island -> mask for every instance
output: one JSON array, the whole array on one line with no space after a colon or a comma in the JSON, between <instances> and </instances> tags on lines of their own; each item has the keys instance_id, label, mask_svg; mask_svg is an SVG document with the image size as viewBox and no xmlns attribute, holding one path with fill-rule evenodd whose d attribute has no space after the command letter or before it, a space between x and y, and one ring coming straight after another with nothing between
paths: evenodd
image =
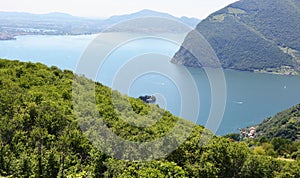
<instances>
[{"instance_id":1,"label":"island","mask_svg":"<svg viewBox=\"0 0 300 178\"><path fill-rule=\"evenodd\" d=\"M153 96L147 95L143 96L139 96L139 100L140 99L146 103L155 103L156 101L156 97L152 95Z\"/></svg>"}]
</instances>

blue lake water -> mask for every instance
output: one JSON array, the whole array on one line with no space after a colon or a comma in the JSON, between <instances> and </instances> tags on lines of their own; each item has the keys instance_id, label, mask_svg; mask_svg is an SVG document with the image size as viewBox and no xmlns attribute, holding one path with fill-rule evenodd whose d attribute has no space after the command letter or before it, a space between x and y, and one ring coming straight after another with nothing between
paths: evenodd
<instances>
[{"instance_id":1,"label":"blue lake water","mask_svg":"<svg viewBox=\"0 0 300 178\"><path fill-rule=\"evenodd\" d=\"M227 98L225 112L220 126L217 133L221 135L231 132L238 132L238 128L256 124L262 121L263 119L300 102L300 77L292 76L284 76L235 71L229 70L224 70L227 90ZM84 35L82 36L20 36L14 41L0 41L0 58L15 59L22 61L40 62L50 66L54 65L64 69L69 69L75 71L77 64L86 50L89 44L97 35ZM114 79L115 75L122 67L131 60L137 60L137 56L142 54L157 53L171 58L178 49L178 45L163 40L151 39L146 39L142 40L137 40L124 44L107 57L101 68L96 79L100 82L106 85L114 88ZM182 103L180 99L181 95L180 90L175 82L162 73L151 72L135 78L126 94L135 97L146 94L157 94L158 102L160 106L169 110L176 115L180 115L180 108ZM196 83L200 100L200 112L198 124L205 125L211 106L211 90L208 78L204 70L200 69L189 68L188 70L192 75Z\"/></svg>"}]
</instances>

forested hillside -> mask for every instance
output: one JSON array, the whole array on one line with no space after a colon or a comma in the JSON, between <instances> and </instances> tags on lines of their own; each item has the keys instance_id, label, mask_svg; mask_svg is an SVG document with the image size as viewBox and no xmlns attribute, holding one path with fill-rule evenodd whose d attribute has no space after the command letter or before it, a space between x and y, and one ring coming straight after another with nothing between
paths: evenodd
<instances>
[{"instance_id":1,"label":"forested hillside","mask_svg":"<svg viewBox=\"0 0 300 178\"><path fill-rule=\"evenodd\" d=\"M191 134L180 147L164 158L142 162L138 160L132 161L118 160L99 151L83 133L79 126L78 121L88 115L90 105L82 105L82 110L74 112L74 103L78 98L72 96L72 86L82 84L86 86L94 82L83 77L76 76L70 71L66 70L62 71L56 67L48 67L42 64L27 63L16 61L0 60L0 170L0 176L9 177L229 177L300 177L300 167L299 156L287 161L273 156L265 155L249 148L246 142L235 142L231 139L214 136L207 130L175 116L153 104L146 104L141 100L123 96L99 83L95 83L95 96L99 115L113 132L125 139L135 141L141 141L154 140L167 134L176 123L182 123L183 128L193 128ZM149 122L156 121L151 127L140 127L124 122L136 118L136 114L141 117L145 117ZM205 135L213 138L204 142L199 142L200 138ZM130 101L130 107L123 105L124 101ZM118 113L118 109L124 109L123 115ZM112 102L112 94L118 97ZM85 122L86 126L91 126L92 122ZM142 155L132 155L137 157ZM132 157L129 155L128 160Z\"/></svg>"},{"instance_id":2,"label":"forested hillside","mask_svg":"<svg viewBox=\"0 0 300 178\"><path fill-rule=\"evenodd\" d=\"M242 129L240 134L229 134L224 137L233 139L238 141L247 142L249 146L251 146L256 154L267 155L273 157L279 157L287 159L299 159L300 153L300 104L299 104L278 113L274 116L267 118L261 123L257 125Z\"/></svg>"},{"instance_id":3,"label":"forested hillside","mask_svg":"<svg viewBox=\"0 0 300 178\"><path fill-rule=\"evenodd\" d=\"M253 71L256 70L289 74L299 70L300 52L300 2L297 0L240 0L212 14L198 24L196 30L203 35L215 51L223 67L232 69ZM201 67L204 65L194 61L201 61L196 58L201 56L191 56L190 53L198 44L190 40L186 40L183 44L182 48L177 52L173 59L173 62L188 66Z\"/></svg>"},{"instance_id":4,"label":"forested hillside","mask_svg":"<svg viewBox=\"0 0 300 178\"><path fill-rule=\"evenodd\" d=\"M272 139L278 137L291 140L291 141L295 141L300 140L300 104L297 105L292 107L284 111L280 112L274 116L266 119L260 124L256 126L257 130L257 136L258 138L265 137L268 139Z\"/></svg>"}]
</instances>

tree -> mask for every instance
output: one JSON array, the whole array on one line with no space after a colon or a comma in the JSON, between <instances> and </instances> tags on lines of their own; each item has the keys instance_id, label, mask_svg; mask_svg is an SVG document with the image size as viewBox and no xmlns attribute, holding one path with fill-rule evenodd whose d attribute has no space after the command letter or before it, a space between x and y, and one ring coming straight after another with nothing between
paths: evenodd
<instances>
[{"instance_id":1,"label":"tree","mask_svg":"<svg viewBox=\"0 0 300 178\"><path fill-rule=\"evenodd\" d=\"M250 155L245 162L242 168L241 173L241 177L250 178L256 177L273 178L275 172L279 171L279 167L280 167L279 163L272 158L271 157L256 155Z\"/></svg>"},{"instance_id":2,"label":"tree","mask_svg":"<svg viewBox=\"0 0 300 178\"><path fill-rule=\"evenodd\" d=\"M51 150L52 151L48 152L47 158L47 162L45 171L45 175L49 177L57 177L59 172L59 163L55 155L55 152Z\"/></svg>"}]
</instances>

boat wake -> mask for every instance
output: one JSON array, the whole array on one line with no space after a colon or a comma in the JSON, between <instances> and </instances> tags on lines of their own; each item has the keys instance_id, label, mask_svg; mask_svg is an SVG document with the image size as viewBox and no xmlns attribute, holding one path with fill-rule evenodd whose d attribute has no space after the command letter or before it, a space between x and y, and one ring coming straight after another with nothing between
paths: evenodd
<instances>
[{"instance_id":1,"label":"boat wake","mask_svg":"<svg viewBox=\"0 0 300 178\"><path fill-rule=\"evenodd\" d=\"M241 105L244 103L241 101L233 101L233 103Z\"/></svg>"}]
</instances>

